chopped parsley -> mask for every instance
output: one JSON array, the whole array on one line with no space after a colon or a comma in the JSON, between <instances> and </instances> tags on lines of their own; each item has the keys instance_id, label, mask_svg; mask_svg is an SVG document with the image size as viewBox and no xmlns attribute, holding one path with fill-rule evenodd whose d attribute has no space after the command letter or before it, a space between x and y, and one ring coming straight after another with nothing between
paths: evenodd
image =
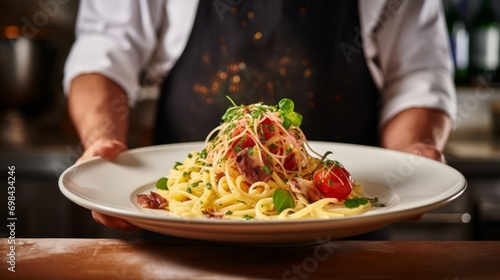
<instances>
[{"instance_id":1,"label":"chopped parsley","mask_svg":"<svg viewBox=\"0 0 500 280\"><path fill-rule=\"evenodd\" d=\"M266 174L271 174L272 172L272 171L268 166L264 165L263 164L262 168Z\"/></svg>"},{"instance_id":2,"label":"chopped parsley","mask_svg":"<svg viewBox=\"0 0 500 280\"><path fill-rule=\"evenodd\" d=\"M200 153L200 158L205 159L206 159L207 155L207 153L206 149L203 149Z\"/></svg>"},{"instance_id":3,"label":"chopped parsley","mask_svg":"<svg viewBox=\"0 0 500 280\"><path fill-rule=\"evenodd\" d=\"M241 147L241 142L243 141L240 141L234 148L234 149L236 152L240 152L242 150Z\"/></svg>"},{"instance_id":4,"label":"chopped parsley","mask_svg":"<svg viewBox=\"0 0 500 280\"><path fill-rule=\"evenodd\" d=\"M177 169L178 167L179 166L184 164L180 162L175 162L173 169L177 170L179 169Z\"/></svg>"},{"instance_id":5,"label":"chopped parsley","mask_svg":"<svg viewBox=\"0 0 500 280\"><path fill-rule=\"evenodd\" d=\"M382 203L379 203L379 201L378 197L373 197L375 198L368 198L368 199L373 206L378 207L385 207L386 205Z\"/></svg>"},{"instance_id":6,"label":"chopped parsley","mask_svg":"<svg viewBox=\"0 0 500 280\"><path fill-rule=\"evenodd\" d=\"M245 109L249 109L253 110L250 113L254 121L260 119L265 112L278 112L282 120L282 124L285 129L289 129L292 125L293 126L299 127L302 122L302 116L298 113L294 111L294 103L291 99L285 98L281 99L278 104L274 106L270 105L263 105L262 102L251 105L253 106L236 105L234 101L228 96L227 97L233 106L228 108L222 117L222 122L229 123L241 117L245 113ZM272 131L275 127L269 126L268 129Z\"/></svg>"}]
</instances>

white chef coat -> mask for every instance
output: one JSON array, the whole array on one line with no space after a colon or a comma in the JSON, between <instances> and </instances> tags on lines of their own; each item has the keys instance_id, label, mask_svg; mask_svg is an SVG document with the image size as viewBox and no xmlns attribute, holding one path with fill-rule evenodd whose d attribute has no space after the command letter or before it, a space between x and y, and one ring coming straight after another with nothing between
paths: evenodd
<instances>
[{"instance_id":1,"label":"white chef coat","mask_svg":"<svg viewBox=\"0 0 500 280\"><path fill-rule=\"evenodd\" d=\"M456 114L456 95L453 79L453 66L449 52L449 48L441 1L433 0L358 0L360 17L359 44L342 46L346 59L363 51L369 68L382 97L380 119L382 124L403 110L413 107L431 108L443 111L454 121ZM72 79L81 74L88 73L100 73L111 79L121 86L128 96L131 106L139 99L139 72L145 68L155 79L160 80L166 77L182 53L187 43L195 18L198 0L105 0L81 0L76 29L76 40L67 59L64 72L64 89L67 94ZM220 19L224 21L224 9L226 1L214 0L214 8L220 8Z\"/></svg>"}]
</instances>

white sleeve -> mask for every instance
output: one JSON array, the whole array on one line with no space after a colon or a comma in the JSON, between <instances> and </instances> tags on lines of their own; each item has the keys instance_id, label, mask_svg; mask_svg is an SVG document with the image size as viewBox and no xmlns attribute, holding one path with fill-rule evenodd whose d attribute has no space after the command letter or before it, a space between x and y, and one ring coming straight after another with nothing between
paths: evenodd
<instances>
[{"instance_id":1,"label":"white sleeve","mask_svg":"<svg viewBox=\"0 0 500 280\"><path fill-rule=\"evenodd\" d=\"M116 82L125 91L129 98L129 102L132 106L137 98L139 86L139 73L150 58L157 44L158 39L157 32L161 27L165 13L165 1L132 0L81 0L76 25L76 38L65 64L63 86L67 94L71 81L78 75L86 73L101 73Z\"/></svg>"},{"instance_id":2,"label":"white sleeve","mask_svg":"<svg viewBox=\"0 0 500 280\"><path fill-rule=\"evenodd\" d=\"M382 9L373 34L376 55L372 57L380 72L381 79L380 83L382 95L381 124L383 124L403 110L414 107L420 107L431 108L443 111L455 122L457 109L455 88L453 80L453 66L450 54L448 38L441 1L429 0L395 1L388 0ZM397 2L402 4L398 7Z\"/></svg>"}]
</instances>

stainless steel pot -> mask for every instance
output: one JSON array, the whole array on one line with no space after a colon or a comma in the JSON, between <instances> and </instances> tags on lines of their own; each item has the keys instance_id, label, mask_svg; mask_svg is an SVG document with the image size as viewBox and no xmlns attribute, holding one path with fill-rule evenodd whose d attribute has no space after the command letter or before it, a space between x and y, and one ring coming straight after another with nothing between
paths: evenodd
<instances>
[{"instance_id":1,"label":"stainless steel pot","mask_svg":"<svg viewBox=\"0 0 500 280\"><path fill-rule=\"evenodd\" d=\"M14 26L0 28L0 108L3 110L18 110L26 117L35 117L49 109L54 99L54 86L61 81L55 80L58 63L60 63L61 53L54 39L50 36L50 32L41 32L35 36L29 38L23 37L20 32L21 28Z\"/></svg>"}]
</instances>

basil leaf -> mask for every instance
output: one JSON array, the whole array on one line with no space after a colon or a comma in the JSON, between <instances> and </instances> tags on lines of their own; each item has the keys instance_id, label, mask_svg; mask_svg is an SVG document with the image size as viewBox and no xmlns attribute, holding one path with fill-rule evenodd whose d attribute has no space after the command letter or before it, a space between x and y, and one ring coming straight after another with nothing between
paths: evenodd
<instances>
[{"instance_id":1,"label":"basil leaf","mask_svg":"<svg viewBox=\"0 0 500 280\"><path fill-rule=\"evenodd\" d=\"M302 122L302 115L296 112L292 112L288 114L287 117L291 122L291 125L298 127L299 127Z\"/></svg>"},{"instance_id":2,"label":"basil leaf","mask_svg":"<svg viewBox=\"0 0 500 280\"><path fill-rule=\"evenodd\" d=\"M366 204L368 203L368 199L364 198L353 198L344 201L344 206L350 209L360 207L358 206Z\"/></svg>"},{"instance_id":3,"label":"basil leaf","mask_svg":"<svg viewBox=\"0 0 500 280\"><path fill-rule=\"evenodd\" d=\"M285 114L292 113L294 110L294 103L291 99L285 98L284 98L280 100L278 105L280 110L282 110Z\"/></svg>"},{"instance_id":4,"label":"basil leaf","mask_svg":"<svg viewBox=\"0 0 500 280\"><path fill-rule=\"evenodd\" d=\"M168 178L163 177L159 179L156 183L156 188L159 189L164 190L168 190L167 181L168 183Z\"/></svg>"},{"instance_id":5,"label":"basil leaf","mask_svg":"<svg viewBox=\"0 0 500 280\"><path fill-rule=\"evenodd\" d=\"M283 127L288 130L292 124L290 120L285 116L282 116L282 122L283 120L282 125Z\"/></svg>"},{"instance_id":6,"label":"basil leaf","mask_svg":"<svg viewBox=\"0 0 500 280\"><path fill-rule=\"evenodd\" d=\"M279 114L282 120L282 124L285 129L289 129L292 125L299 127L302 122L302 117L299 113L295 112L294 111L294 103L291 99L285 98L283 98L279 103L278 105L279 109Z\"/></svg>"},{"instance_id":7,"label":"basil leaf","mask_svg":"<svg viewBox=\"0 0 500 280\"><path fill-rule=\"evenodd\" d=\"M284 209L291 208L295 207L295 202L292 195L287 191L285 190L279 189L274 192L273 197L273 201L275 208L279 215Z\"/></svg>"}]
</instances>

